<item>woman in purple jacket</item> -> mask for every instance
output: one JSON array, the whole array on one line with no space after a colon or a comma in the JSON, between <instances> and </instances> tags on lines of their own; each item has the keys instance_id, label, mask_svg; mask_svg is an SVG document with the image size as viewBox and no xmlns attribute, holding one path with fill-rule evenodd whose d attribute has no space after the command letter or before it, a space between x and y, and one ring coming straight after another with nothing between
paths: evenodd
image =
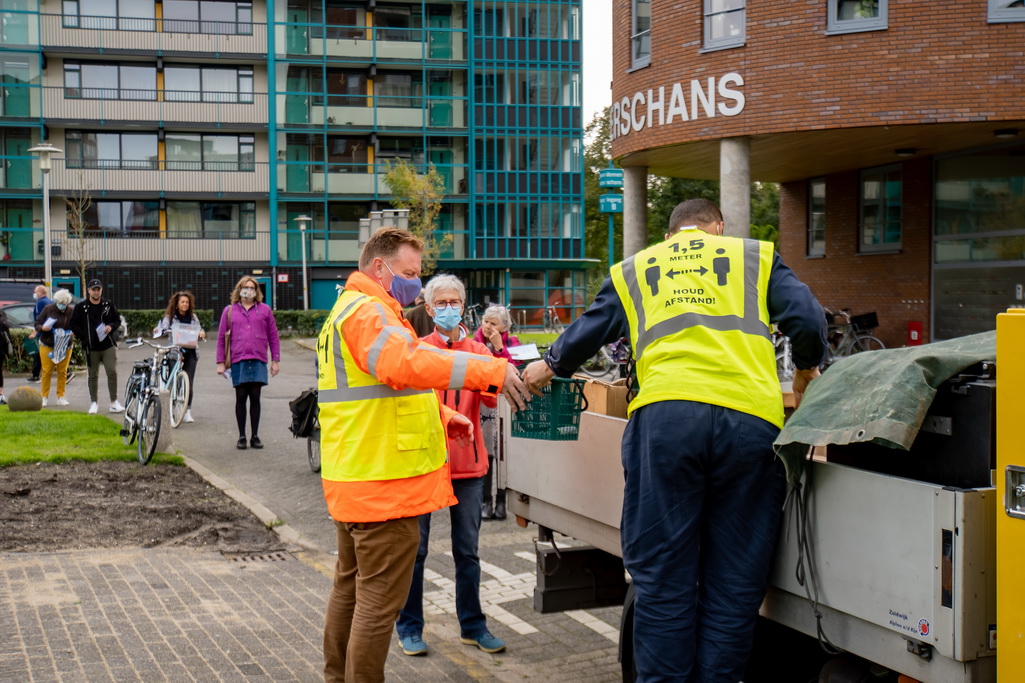
<instances>
[{"instance_id":1,"label":"woman in purple jacket","mask_svg":"<svg viewBox=\"0 0 1025 683\"><path fill-rule=\"evenodd\" d=\"M223 375L228 371L236 393L235 413L240 436L236 444L237 449L247 449L246 428L246 406L248 401L252 435L249 444L254 448L264 448L258 436L260 416L260 398L262 386L268 383L267 352L269 346L271 359L270 375L275 377L279 373L280 343L275 320L271 308L263 303L263 295L254 277L247 276L239 280L231 293L231 304L223 310L220 320L216 352L217 372ZM225 359L225 339L230 327L230 358Z\"/></svg>"}]
</instances>

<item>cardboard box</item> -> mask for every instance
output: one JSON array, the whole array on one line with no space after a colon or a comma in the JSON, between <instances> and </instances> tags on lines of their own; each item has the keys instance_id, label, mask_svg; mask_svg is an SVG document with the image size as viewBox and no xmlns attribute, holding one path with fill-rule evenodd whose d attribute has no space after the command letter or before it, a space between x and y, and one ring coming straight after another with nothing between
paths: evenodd
<instances>
[{"instance_id":1,"label":"cardboard box","mask_svg":"<svg viewBox=\"0 0 1025 683\"><path fill-rule=\"evenodd\" d=\"M601 380L589 379L584 387L584 395L587 401L587 411L598 414L621 418L627 418L627 395L628 391L625 378L610 384Z\"/></svg>"}]
</instances>

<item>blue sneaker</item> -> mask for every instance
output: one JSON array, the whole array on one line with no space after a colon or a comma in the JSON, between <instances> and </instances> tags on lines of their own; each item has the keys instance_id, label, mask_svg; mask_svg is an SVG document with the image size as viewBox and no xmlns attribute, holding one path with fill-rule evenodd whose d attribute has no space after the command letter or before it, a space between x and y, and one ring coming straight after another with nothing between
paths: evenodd
<instances>
[{"instance_id":1,"label":"blue sneaker","mask_svg":"<svg viewBox=\"0 0 1025 683\"><path fill-rule=\"evenodd\" d=\"M466 637L464 636L460 638L461 643L469 645L474 645L484 652L489 653L496 653L506 649L506 644L502 639L498 638L486 630L472 637Z\"/></svg>"},{"instance_id":2,"label":"blue sneaker","mask_svg":"<svg viewBox=\"0 0 1025 683\"><path fill-rule=\"evenodd\" d=\"M409 656L413 656L426 655L429 649L422 639L420 635L411 635L413 636L400 637L400 643L403 653Z\"/></svg>"}]
</instances>

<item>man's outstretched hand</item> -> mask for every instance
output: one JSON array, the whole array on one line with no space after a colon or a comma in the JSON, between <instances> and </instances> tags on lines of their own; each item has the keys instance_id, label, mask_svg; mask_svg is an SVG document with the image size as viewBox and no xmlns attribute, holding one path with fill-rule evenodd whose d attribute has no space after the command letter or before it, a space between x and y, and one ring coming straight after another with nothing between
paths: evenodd
<instances>
[{"instance_id":1,"label":"man's outstretched hand","mask_svg":"<svg viewBox=\"0 0 1025 683\"><path fill-rule=\"evenodd\" d=\"M455 414L449 421L447 425L447 434L448 438L454 440L461 446L467 446L471 445L473 436L473 424L468 418L461 414Z\"/></svg>"},{"instance_id":2,"label":"man's outstretched hand","mask_svg":"<svg viewBox=\"0 0 1025 683\"><path fill-rule=\"evenodd\" d=\"M811 381L820 376L821 371L816 367L806 370L798 370L795 374L792 383L792 391L794 398L795 408L799 405L808 386Z\"/></svg>"},{"instance_id":3,"label":"man's outstretched hand","mask_svg":"<svg viewBox=\"0 0 1025 683\"><path fill-rule=\"evenodd\" d=\"M548 385L555 376L555 374L543 360L536 360L525 368L523 375L523 381L531 392L536 395L540 396L542 388Z\"/></svg>"},{"instance_id":4,"label":"man's outstretched hand","mask_svg":"<svg viewBox=\"0 0 1025 683\"><path fill-rule=\"evenodd\" d=\"M507 363L505 380L502 389L502 393L508 401L513 412L517 412L526 408L527 404L530 400L530 394L515 368L511 363Z\"/></svg>"}]
</instances>

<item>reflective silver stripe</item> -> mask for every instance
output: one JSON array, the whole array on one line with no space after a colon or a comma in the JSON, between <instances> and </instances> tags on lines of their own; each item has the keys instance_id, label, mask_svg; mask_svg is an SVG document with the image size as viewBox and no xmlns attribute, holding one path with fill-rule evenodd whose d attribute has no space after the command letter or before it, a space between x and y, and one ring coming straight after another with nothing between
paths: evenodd
<instances>
[{"instance_id":1,"label":"reflective silver stripe","mask_svg":"<svg viewBox=\"0 0 1025 683\"><path fill-rule=\"evenodd\" d=\"M462 389L466 381L466 377L470 358L468 354L461 352L456 352L450 378L449 389L457 390Z\"/></svg>"},{"instance_id":2,"label":"reflective silver stripe","mask_svg":"<svg viewBox=\"0 0 1025 683\"><path fill-rule=\"evenodd\" d=\"M371 346L368 355L368 373L376 377L376 366L379 356L385 345L389 337L393 334L398 334L404 338L412 348L415 344L415 340L405 327L399 326L386 326L381 331Z\"/></svg>"},{"instance_id":3,"label":"reflective silver stripe","mask_svg":"<svg viewBox=\"0 0 1025 683\"><path fill-rule=\"evenodd\" d=\"M361 295L346 306L334 320L332 325L334 338L336 381L336 389L330 390L321 390L318 394L318 400L323 403L354 401L417 395L430 393L432 390L421 390L413 389L395 390L383 384L379 384L356 387L349 386L345 365L345 359L341 352L342 340L339 331L339 324L352 308L370 298L365 295ZM411 336L404 327L399 328L406 338L411 340ZM377 305L378 310L382 314L382 318L386 321L382 306Z\"/></svg>"},{"instance_id":4,"label":"reflective silver stripe","mask_svg":"<svg viewBox=\"0 0 1025 683\"><path fill-rule=\"evenodd\" d=\"M718 331L737 331L770 339L771 335L769 328L759 317L760 301L758 286L760 270L760 242L753 240L744 240L744 306L743 317L735 315L716 316L691 312L683 313L655 324L648 330L642 294L636 274L635 256L622 262L622 274L637 317L637 347L634 351L636 359L640 359L648 345L657 339L680 332L693 326L703 326Z\"/></svg>"},{"instance_id":5,"label":"reflective silver stripe","mask_svg":"<svg viewBox=\"0 0 1025 683\"><path fill-rule=\"evenodd\" d=\"M409 396L428 393L432 390L423 390L411 389L395 390L385 385L370 385L361 387L348 387L331 390L319 390L318 395L318 402L325 403L390 398L402 396Z\"/></svg>"}]
</instances>

